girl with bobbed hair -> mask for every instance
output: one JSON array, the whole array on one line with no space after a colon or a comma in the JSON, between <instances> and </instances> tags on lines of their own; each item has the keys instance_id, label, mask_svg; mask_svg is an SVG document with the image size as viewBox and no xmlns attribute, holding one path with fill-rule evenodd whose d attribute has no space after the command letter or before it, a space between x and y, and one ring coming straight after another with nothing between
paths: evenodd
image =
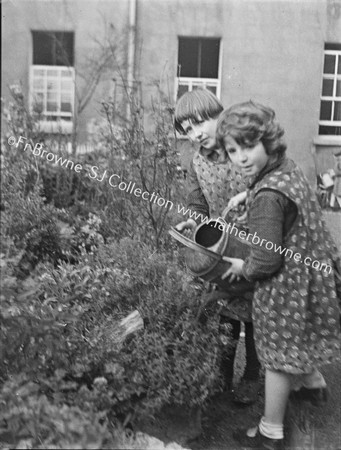
<instances>
[{"instance_id":1,"label":"girl with bobbed hair","mask_svg":"<svg viewBox=\"0 0 341 450\"><path fill-rule=\"evenodd\" d=\"M340 355L340 313L338 300L341 296L340 276L341 270L340 256L325 225L315 193L301 170L285 153L284 131L278 123L273 110L262 105L249 101L231 107L220 115L217 126L217 140L226 151L231 161L248 177L249 183L246 200L251 252L246 260L224 257L231 265L223 276L231 280L238 276L256 282L252 315L256 347L259 359L265 369L265 412L257 427L236 431L234 436L243 446L270 449L283 449L283 422L288 398L291 390L295 396L317 405L326 400L326 382L317 367L331 362Z\"/></svg>"},{"instance_id":2,"label":"girl with bobbed hair","mask_svg":"<svg viewBox=\"0 0 341 450\"><path fill-rule=\"evenodd\" d=\"M219 115L224 109L219 99L211 91L204 89L196 89L184 94L176 103L174 118L175 129L180 133L185 135L200 147L194 152L189 169L187 179L188 196L187 205L188 209L197 213L196 222L191 217L176 225L176 229L181 232L190 239L196 226L208 217L218 217L222 215L231 198L237 195L244 199L246 194L246 187L244 178L238 169L232 165L224 149L217 144L216 135L216 128ZM236 297L230 296L225 292L221 292L221 298L224 305L220 312L220 327L223 337L228 333L232 340L232 345L222 345L221 371L224 379L224 388L227 392L231 392L233 401L238 404L249 405L256 401L261 388L260 373L260 366L255 349L251 316L251 305L249 299L240 295ZM234 370L234 364L242 323L244 323L245 335L245 366L243 375L237 385L233 386ZM231 219L236 220L244 210L233 213Z\"/></svg>"}]
</instances>

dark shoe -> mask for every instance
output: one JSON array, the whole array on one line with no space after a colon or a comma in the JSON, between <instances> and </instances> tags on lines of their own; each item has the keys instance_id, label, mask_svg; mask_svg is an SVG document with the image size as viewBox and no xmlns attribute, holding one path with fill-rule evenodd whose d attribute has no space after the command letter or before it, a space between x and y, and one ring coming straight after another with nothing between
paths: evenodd
<instances>
[{"instance_id":1,"label":"dark shoe","mask_svg":"<svg viewBox=\"0 0 341 450\"><path fill-rule=\"evenodd\" d=\"M258 380L252 380L242 379L241 381L234 390L232 400L235 403L242 405L251 405L257 401L259 392L260 392L262 387L262 383Z\"/></svg>"},{"instance_id":2,"label":"dark shoe","mask_svg":"<svg viewBox=\"0 0 341 450\"><path fill-rule=\"evenodd\" d=\"M243 447L250 448L255 448L261 450L265 449L268 450L284 450L284 439L271 439L264 436L260 434L258 427L257 426L257 431L255 437L249 437L247 434L248 429L240 429L236 430L233 434L233 438Z\"/></svg>"},{"instance_id":3,"label":"dark shoe","mask_svg":"<svg viewBox=\"0 0 341 450\"><path fill-rule=\"evenodd\" d=\"M297 401L306 401L310 402L313 406L317 407L322 406L328 401L328 390L326 387L322 388L311 388L302 387L297 391L292 391L290 395L290 399Z\"/></svg>"}]
</instances>

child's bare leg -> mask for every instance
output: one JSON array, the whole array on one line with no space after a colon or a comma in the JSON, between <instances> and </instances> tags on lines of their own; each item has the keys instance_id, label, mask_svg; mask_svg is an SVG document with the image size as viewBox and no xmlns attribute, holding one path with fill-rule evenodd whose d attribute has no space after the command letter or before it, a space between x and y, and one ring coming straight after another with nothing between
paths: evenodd
<instances>
[{"instance_id":1,"label":"child's bare leg","mask_svg":"<svg viewBox=\"0 0 341 450\"><path fill-rule=\"evenodd\" d=\"M232 435L241 445L254 448L267 448L275 450L283 447L283 424L285 412L290 391L291 382L291 378L289 374L277 371L266 369L265 378L265 412L258 426L244 430L238 430Z\"/></svg>"},{"instance_id":2,"label":"child's bare leg","mask_svg":"<svg viewBox=\"0 0 341 450\"><path fill-rule=\"evenodd\" d=\"M283 424L285 412L290 391L291 382L290 375L279 371L274 371L267 369L265 375L265 414L262 418L259 424L259 432L264 436L270 439L281 440L284 438L283 429ZM257 428L247 430L247 435L251 437L255 436L257 432Z\"/></svg>"},{"instance_id":3,"label":"child's bare leg","mask_svg":"<svg viewBox=\"0 0 341 450\"><path fill-rule=\"evenodd\" d=\"M271 439L283 439L283 422L291 385L291 378L289 374L277 371L266 369L265 378L265 413L260 422L258 427L261 434ZM256 436L257 432L257 427L248 429L247 436L252 437Z\"/></svg>"},{"instance_id":4,"label":"child's bare leg","mask_svg":"<svg viewBox=\"0 0 341 450\"><path fill-rule=\"evenodd\" d=\"M291 381L290 375L286 373L267 369L265 376L265 414L264 419L267 423L278 424L283 424L284 417L288 399L290 391Z\"/></svg>"}]
</instances>

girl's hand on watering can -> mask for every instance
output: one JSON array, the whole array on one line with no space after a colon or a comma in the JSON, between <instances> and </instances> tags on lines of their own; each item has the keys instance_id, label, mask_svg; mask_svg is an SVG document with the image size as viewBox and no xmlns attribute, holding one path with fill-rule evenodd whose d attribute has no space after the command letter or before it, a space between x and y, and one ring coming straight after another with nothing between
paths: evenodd
<instances>
[{"instance_id":1,"label":"girl's hand on watering can","mask_svg":"<svg viewBox=\"0 0 341 450\"><path fill-rule=\"evenodd\" d=\"M247 225L247 212L245 212L245 213L238 217L237 220L238 224L243 225Z\"/></svg>"},{"instance_id":2,"label":"girl's hand on watering can","mask_svg":"<svg viewBox=\"0 0 341 450\"><path fill-rule=\"evenodd\" d=\"M248 192L244 191L240 193L231 198L229 202L228 203L227 208L230 210L238 207L238 206L246 201L247 193Z\"/></svg>"},{"instance_id":3,"label":"girl's hand on watering can","mask_svg":"<svg viewBox=\"0 0 341 450\"><path fill-rule=\"evenodd\" d=\"M228 269L221 277L222 280L228 278L229 282L237 281L241 278L243 274L243 270L244 260L237 258L232 258L225 256L221 258L225 261L230 263L231 265Z\"/></svg>"},{"instance_id":4,"label":"girl's hand on watering can","mask_svg":"<svg viewBox=\"0 0 341 450\"><path fill-rule=\"evenodd\" d=\"M188 238L192 238L193 234L194 231L197 225L195 221L193 219L189 219L186 221L181 222L175 226L175 229L180 232L186 237Z\"/></svg>"}]
</instances>

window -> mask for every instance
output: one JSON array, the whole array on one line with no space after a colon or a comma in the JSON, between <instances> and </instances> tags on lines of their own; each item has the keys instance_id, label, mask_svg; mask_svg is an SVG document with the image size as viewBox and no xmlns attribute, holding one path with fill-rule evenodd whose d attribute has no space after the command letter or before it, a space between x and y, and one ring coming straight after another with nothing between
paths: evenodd
<instances>
[{"instance_id":1,"label":"window","mask_svg":"<svg viewBox=\"0 0 341 450\"><path fill-rule=\"evenodd\" d=\"M325 44L324 57L324 61L320 109L319 126L319 135L341 135L341 44Z\"/></svg>"},{"instance_id":2,"label":"window","mask_svg":"<svg viewBox=\"0 0 341 450\"><path fill-rule=\"evenodd\" d=\"M178 50L178 72L176 80L176 94L178 99L185 92L198 88L205 88L210 90L219 97L220 93L219 66L220 42L220 38L205 38L183 37L179 37Z\"/></svg>"},{"instance_id":3,"label":"window","mask_svg":"<svg viewBox=\"0 0 341 450\"><path fill-rule=\"evenodd\" d=\"M74 53L73 49L74 43L74 34L70 32L50 32L32 31L33 45L33 64L30 69L30 101L31 109L42 114L42 128L46 131L54 132L61 131L67 133L71 133L74 102Z\"/></svg>"}]
</instances>

